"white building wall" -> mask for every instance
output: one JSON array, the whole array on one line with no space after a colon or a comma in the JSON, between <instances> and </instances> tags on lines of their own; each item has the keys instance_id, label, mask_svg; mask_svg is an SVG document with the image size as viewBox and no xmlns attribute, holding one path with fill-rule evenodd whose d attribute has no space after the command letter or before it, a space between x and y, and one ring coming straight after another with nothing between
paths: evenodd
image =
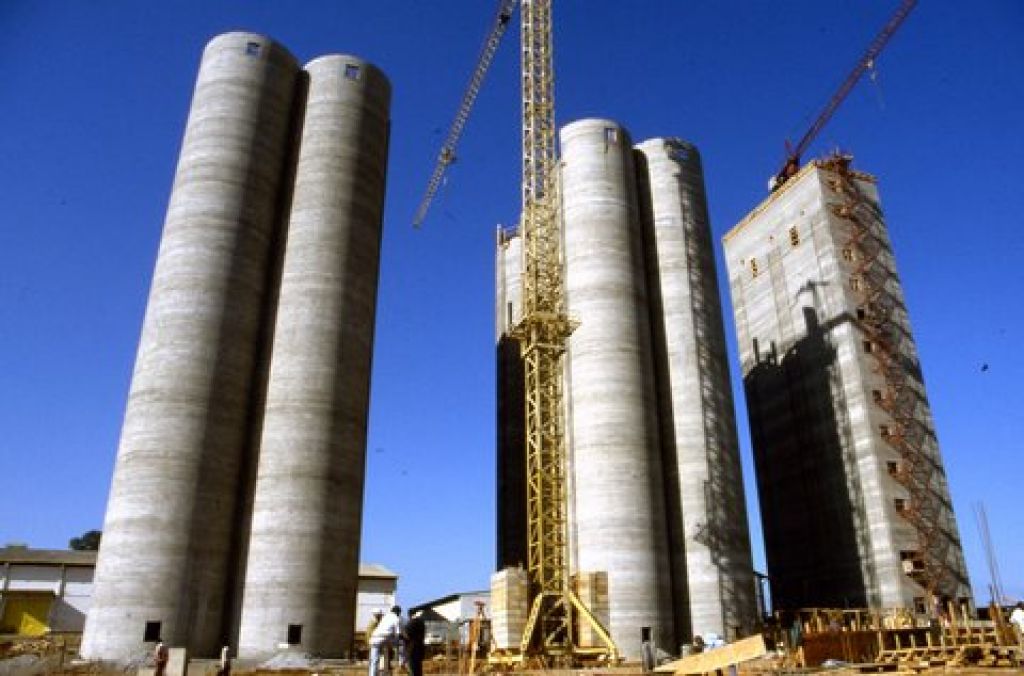
<instances>
[{"instance_id":1,"label":"white building wall","mask_svg":"<svg viewBox=\"0 0 1024 676\"><path fill-rule=\"evenodd\" d=\"M386 612L395 605L397 580L393 579L371 579L359 579L357 594L357 605L355 617L355 631L365 631L374 610L382 609Z\"/></svg>"},{"instance_id":2,"label":"white building wall","mask_svg":"<svg viewBox=\"0 0 1024 676\"><path fill-rule=\"evenodd\" d=\"M10 568L10 580L7 588L11 591L52 591L55 595L60 593L61 579L61 569L59 565L45 565L13 564Z\"/></svg>"}]
</instances>

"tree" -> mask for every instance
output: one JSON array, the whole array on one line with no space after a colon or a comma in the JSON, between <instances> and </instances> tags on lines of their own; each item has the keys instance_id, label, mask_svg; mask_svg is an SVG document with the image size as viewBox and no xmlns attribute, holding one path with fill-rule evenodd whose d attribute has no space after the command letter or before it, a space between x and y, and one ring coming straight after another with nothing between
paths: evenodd
<instances>
[{"instance_id":1,"label":"tree","mask_svg":"<svg viewBox=\"0 0 1024 676\"><path fill-rule=\"evenodd\" d=\"M74 537L70 539L69 544L70 549L81 551L96 551L99 549L102 533L100 530L89 530L79 537Z\"/></svg>"}]
</instances>

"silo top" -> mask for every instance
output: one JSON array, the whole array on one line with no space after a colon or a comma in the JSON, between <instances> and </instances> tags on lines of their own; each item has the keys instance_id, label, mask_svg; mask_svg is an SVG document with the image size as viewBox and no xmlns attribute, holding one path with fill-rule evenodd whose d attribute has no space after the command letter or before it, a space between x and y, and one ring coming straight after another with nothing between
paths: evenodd
<instances>
[{"instance_id":1,"label":"silo top","mask_svg":"<svg viewBox=\"0 0 1024 676\"><path fill-rule=\"evenodd\" d=\"M203 60L206 60L220 54L233 52L243 54L251 58L264 60L274 65L281 66L294 70L298 68L298 61L286 48L269 37L256 33L241 31L233 31L216 36L208 42L204 50Z\"/></svg>"},{"instance_id":2,"label":"silo top","mask_svg":"<svg viewBox=\"0 0 1024 676\"><path fill-rule=\"evenodd\" d=\"M357 56L346 54L331 54L318 57L306 64L305 69L311 76L319 79L337 77L337 82L363 88L366 97L376 106L380 106L385 110L389 107L391 95L391 85L383 71L373 64Z\"/></svg>"},{"instance_id":3,"label":"silo top","mask_svg":"<svg viewBox=\"0 0 1024 676\"><path fill-rule=\"evenodd\" d=\"M613 130L619 133L623 133L628 134L623 126L614 120L599 118L585 118L567 124L562 127L560 132L560 136L563 140L569 137L606 133L602 130Z\"/></svg>"}]
</instances>

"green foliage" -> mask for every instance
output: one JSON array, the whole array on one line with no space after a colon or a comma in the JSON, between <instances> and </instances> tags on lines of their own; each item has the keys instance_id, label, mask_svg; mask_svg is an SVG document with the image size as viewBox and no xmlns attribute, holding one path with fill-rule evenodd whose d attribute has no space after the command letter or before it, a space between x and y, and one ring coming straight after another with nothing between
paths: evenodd
<instances>
[{"instance_id":1,"label":"green foliage","mask_svg":"<svg viewBox=\"0 0 1024 676\"><path fill-rule=\"evenodd\" d=\"M100 530L89 530L79 537L70 538L69 545L70 549L81 551L96 551L99 549L102 533Z\"/></svg>"}]
</instances>

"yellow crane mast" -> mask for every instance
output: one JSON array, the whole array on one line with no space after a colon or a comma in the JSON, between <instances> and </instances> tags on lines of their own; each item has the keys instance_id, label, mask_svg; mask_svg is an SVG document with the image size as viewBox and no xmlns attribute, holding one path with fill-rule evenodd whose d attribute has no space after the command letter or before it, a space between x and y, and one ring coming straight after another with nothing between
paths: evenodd
<instances>
[{"instance_id":1,"label":"yellow crane mast","mask_svg":"<svg viewBox=\"0 0 1024 676\"><path fill-rule=\"evenodd\" d=\"M566 475L567 469L564 435L563 361L567 340L575 328L566 311L563 285L554 96L552 0L521 0L522 206L520 229L523 245L523 270L522 319L512 332L519 343L524 364L527 526L527 568L530 605L518 658L522 663L532 658L548 663L571 664L583 656L615 663L620 659L617 649L608 632L580 600L571 586L568 552ZM501 0L497 19L479 60L416 217L417 226L422 221L447 166L454 160L455 144L517 0ZM605 646L584 648L574 640L583 624L589 625Z\"/></svg>"},{"instance_id":2,"label":"yellow crane mast","mask_svg":"<svg viewBox=\"0 0 1024 676\"><path fill-rule=\"evenodd\" d=\"M522 129L522 214L520 224L524 261L522 319L512 333L519 341L524 364L527 504L527 566L530 608L520 647L521 658L534 657L571 663L584 654L617 662L618 652L607 631L580 600L570 585L567 524L566 459L564 436L563 361L567 340L575 327L566 311L563 285L554 96L552 0L521 0ZM583 650L574 639L578 626L587 623L606 645L594 651Z\"/></svg>"},{"instance_id":3,"label":"yellow crane mast","mask_svg":"<svg viewBox=\"0 0 1024 676\"><path fill-rule=\"evenodd\" d=\"M520 225L524 256L522 320L512 333L519 341L524 364L527 507L527 568L531 605L521 645L521 654L568 655L572 650L572 593L569 576L563 393L563 359L566 342L574 327L565 310L559 225L554 104L553 41L550 0L523 0L521 10L522 106L522 213Z\"/></svg>"}]
</instances>

